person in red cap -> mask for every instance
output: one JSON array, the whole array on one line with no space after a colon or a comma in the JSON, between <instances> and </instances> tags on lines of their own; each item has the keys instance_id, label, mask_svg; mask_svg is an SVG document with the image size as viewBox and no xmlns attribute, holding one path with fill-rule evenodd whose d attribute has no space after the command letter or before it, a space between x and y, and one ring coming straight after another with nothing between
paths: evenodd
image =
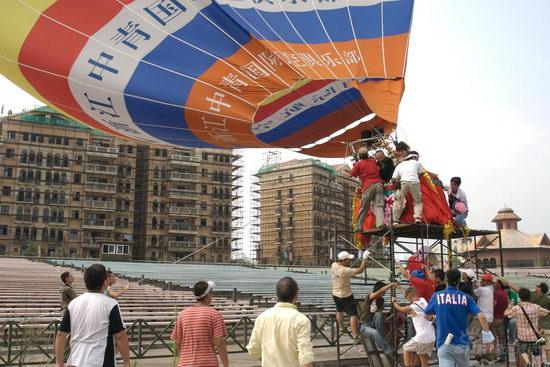
<instances>
[{"instance_id":1,"label":"person in red cap","mask_svg":"<svg viewBox=\"0 0 550 367\"><path fill-rule=\"evenodd\" d=\"M501 280L498 278L494 284L494 315L493 322L491 326L491 330L497 342L496 347L499 362L505 362L507 357L506 344L505 337L506 339L505 318L504 313L508 306L508 295Z\"/></svg>"},{"instance_id":2,"label":"person in red cap","mask_svg":"<svg viewBox=\"0 0 550 367\"><path fill-rule=\"evenodd\" d=\"M492 325L494 314L494 293L492 284L493 282L493 276L487 273L482 275L479 287L476 288L472 291L477 298L477 304L485 316L490 327ZM483 353L483 348L480 337L482 328L478 319L474 319L468 329L468 333L472 340L473 344L472 354L475 356L481 356Z\"/></svg>"}]
</instances>

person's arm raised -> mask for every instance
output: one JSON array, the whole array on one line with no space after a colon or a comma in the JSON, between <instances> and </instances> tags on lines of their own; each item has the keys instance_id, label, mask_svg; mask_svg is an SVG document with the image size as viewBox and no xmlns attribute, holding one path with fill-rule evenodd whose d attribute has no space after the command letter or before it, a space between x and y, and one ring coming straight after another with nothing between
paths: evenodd
<instances>
[{"instance_id":1,"label":"person's arm raised","mask_svg":"<svg viewBox=\"0 0 550 367\"><path fill-rule=\"evenodd\" d=\"M382 297L385 293L388 290L392 287L398 286L397 285L397 283L391 283L386 285L377 291L372 293L369 295L369 299L372 300Z\"/></svg>"},{"instance_id":2,"label":"person's arm raised","mask_svg":"<svg viewBox=\"0 0 550 367\"><path fill-rule=\"evenodd\" d=\"M354 276L355 275L362 273L366 268L367 264L367 260L370 255L370 251L366 249L365 249L363 253L362 260L360 266L357 268L353 268L354 272Z\"/></svg>"}]
</instances>

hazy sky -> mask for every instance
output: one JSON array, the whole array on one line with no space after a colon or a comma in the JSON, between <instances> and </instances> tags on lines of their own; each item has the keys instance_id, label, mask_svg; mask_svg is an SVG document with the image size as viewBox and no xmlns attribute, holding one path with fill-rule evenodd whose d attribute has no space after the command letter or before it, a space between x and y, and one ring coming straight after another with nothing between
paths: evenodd
<instances>
[{"instance_id":1,"label":"hazy sky","mask_svg":"<svg viewBox=\"0 0 550 367\"><path fill-rule=\"evenodd\" d=\"M422 164L446 181L453 175L461 176L464 190L468 196L470 211L468 223L472 228L494 228L491 220L498 209L506 205L512 208L523 218L519 228L526 232L550 232L550 190L545 186L550 184L550 128L549 119L550 105L550 0L507 1L497 0L417 0L415 6L406 79L406 91L400 109L398 135L421 153ZM30 108L38 102L1 77L0 82L0 104L17 111L24 107ZM262 150L245 150L245 172L256 172L262 163ZM300 156L284 150L283 160Z\"/></svg>"}]
</instances>

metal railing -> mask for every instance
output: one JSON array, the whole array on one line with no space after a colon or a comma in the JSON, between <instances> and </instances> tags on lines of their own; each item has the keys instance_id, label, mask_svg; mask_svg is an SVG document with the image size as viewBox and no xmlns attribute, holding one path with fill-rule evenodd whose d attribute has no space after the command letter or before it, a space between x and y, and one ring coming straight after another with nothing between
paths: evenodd
<instances>
[{"instance_id":1,"label":"metal railing","mask_svg":"<svg viewBox=\"0 0 550 367\"><path fill-rule=\"evenodd\" d=\"M32 322L26 321L8 321L0 322L0 367L19 365L45 365L55 362L55 336L59 328L60 319L41 321L36 320ZM170 336L176 319L168 321L161 321L138 319L125 325L129 341L131 359L162 358L173 357L178 353ZM338 336L335 315L327 313L305 314L311 320L311 338L315 341L314 348L336 347L338 343ZM228 353L247 353L246 346L249 342L254 323L250 317L244 316L232 321L226 321L228 333L225 339L228 346ZM340 347L351 344L343 344L339 342Z\"/></svg>"}]
</instances>

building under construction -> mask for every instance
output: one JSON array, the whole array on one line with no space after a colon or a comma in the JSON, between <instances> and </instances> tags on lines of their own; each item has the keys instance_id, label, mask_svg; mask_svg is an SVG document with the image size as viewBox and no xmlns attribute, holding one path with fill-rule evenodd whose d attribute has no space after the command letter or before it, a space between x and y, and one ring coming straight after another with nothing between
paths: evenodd
<instances>
[{"instance_id":1,"label":"building under construction","mask_svg":"<svg viewBox=\"0 0 550 367\"><path fill-rule=\"evenodd\" d=\"M190 261L215 262L230 262L235 250L241 250L240 222L242 214L239 156L231 150L215 149L188 149L169 146L142 145L99 132L66 117L46 107L5 117L0 124L0 160L3 166L0 178L0 255L22 255L34 253L46 256L64 256L91 258L156 260L184 259Z\"/></svg>"},{"instance_id":2,"label":"building under construction","mask_svg":"<svg viewBox=\"0 0 550 367\"><path fill-rule=\"evenodd\" d=\"M257 219L252 238L256 261L261 264L328 265L334 258L335 240L341 236L351 240L352 202L355 190L358 184L356 180L349 177L349 170L346 165L331 166L315 159L304 159L266 165L256 174L253 193L253 214Z\"/></svg>"}]
</instances>

